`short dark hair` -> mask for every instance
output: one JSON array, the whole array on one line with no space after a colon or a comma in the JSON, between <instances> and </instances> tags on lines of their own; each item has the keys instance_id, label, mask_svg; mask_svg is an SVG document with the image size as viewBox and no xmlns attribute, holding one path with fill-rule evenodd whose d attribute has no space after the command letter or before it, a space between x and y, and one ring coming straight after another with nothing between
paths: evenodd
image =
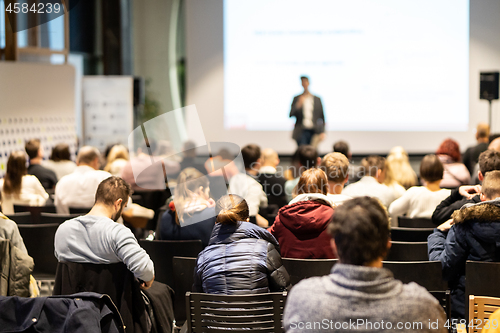
<instances>
[{"instance_id":1,"label":"short dark hair","mask_svg":"<svg viewBox=\"0 0 500 333\"><path fill-rule=\"evenodd\" d=\"M377 172L380 168L380 170L384 170L386 165L385 164L386 160L384 157L376 155L370 155L370 156L363 158L362 162L361 163L364 170L364 175L375 177L377 176Z\"/></svg>"},{"instance_id":2,"label":"short dark hair","mask_svg":"<svg viewBox=\"0 0 500 333\"><path fill-rule=\"evenodd\" d=\"M500 170L500 152L497 151L492 149L488 149L480 154L479 157L478 164L479 162L479 169L481 172L484 177L488 172L496 170Z\"/></svg>"},{"instance_id":3,"label":"short dark hair","mask_svg":"<svg viewBox=\"0 0 500 333\"><path fill-rule=\"evenodd\" d=\"M81 148L80 149L77 158L77 162L80 164L88 164L92 163L95 159L100 157L100 153L98 149L95 147L89 146L85 146Z\"/></svg>"},{"instance_id":4,"label":"short dark hair","mask_svg":"<svg viewBox=\"0 0 500 333\"><path fill-rule=\"evenodd\" d=\"M386 210L377 199L365 196L352 199L345 202L336 208L331 222L327 230L335 241L338 256L342 263L356 265L364 265L372 262L376 260L380 257L384 258L387 253L387 245L390 238L389 220Z\"/></svg>"},{"instance_id":5,"label":"short dark hair","mask_svg":"<svg viewBox=\"0 0 500 333\"><path fill-rule=\"evenodd\" d=\"M114 204L116 200L121 198L123 202L122 205L126 204L129 197L132 195L133 191L130 185L126 181L119 177L111 176L100 183L97 189L95 196L95 204L99 203L110 206Z\"/></svg>"},{"instance_id":6,"label":"short dark hair","mask_svg":"<svg viewBox=\"0 0 500 333\"><path fill-rule=\"evenodd\" d=\"M55 146L52 150L51 156L50 159L56 162L62 161L71 160L71 155L70 150L68 144L62 143L60 143Z\"/></svg>"},{"instance_id":7,"label":"short dark hair","mask_svg":"<svg viewBox=\"0 0 500 333\"><path fill-rule=\"evenodd\" d=\"M309 77L308 76L304 76L304 75L300 77L301 80L305 80L309 81Z\"/></svg>"},{"instance_id":8,"label":"short dark hair","mask_svg":"<svg viewBox=\"0 0 500 333\"><path fill-rule=\"evenodd\" d=\"M33 159L38 157L38 153L40 149L41 143L42 142L38 139L31 139L25 143L25 150L27 154L30 159Z\"/></svg>"},{"instance_id":9,"label":"short dark hair","mask_svg":"<svg viewBox=\"0 0 500 333\"><path fill-rule=\"evenodd\" d=\"M259 146L255 144L248 144L241 149L242 159L243 157L244 165L245 169L252 169L254 165L258 160L261 156L261 151Z\"/></svg>"},{"instance_id":10,"label":"short dark hair","mask_svg":"<svg viewBox=\"0 0 500 333\"><path fill-rule=\"evenodd\" d=\"M295 159L299 162L301 166L305 167L307 169L311 168L316 167L318 156L317 150L312 146L310 145L303 145L299 146L295 154Z\"/></svg>"},{"instance_id":11,"label":"short dark hair","mask_svg":"<svg viewBox=\"0 0 500 333\"><path fill-rule=\"evenodd\" d=\"M487 199L492 200L497 198L500 197L500 170L492 170L485 175L482 186L482 192L486 197Z\"/></svg>"},{"instance_id":12,"label":"short dark hair","mask_svg":"<svg viewBox=\"0 0 500 333\"><path fill-rule=\"evenodd\" d=\"M341 141L336 142L333 146L333 152L336 152L341 153L347 157L349 157L349 146L347 142L341 140Z\"/></svg>"},{"instance_id":13,"label":"short dark hair","mask_svg":"<svg viewBox=\"0 0 500 333\"><path fill-rule=\"evenodd\" d=\"M433 154L430 154L423 157L420 166L420 177L428 182L434 182L443 179L444 168L441 162L437 156Z\"/></svg>"}]
</instances>

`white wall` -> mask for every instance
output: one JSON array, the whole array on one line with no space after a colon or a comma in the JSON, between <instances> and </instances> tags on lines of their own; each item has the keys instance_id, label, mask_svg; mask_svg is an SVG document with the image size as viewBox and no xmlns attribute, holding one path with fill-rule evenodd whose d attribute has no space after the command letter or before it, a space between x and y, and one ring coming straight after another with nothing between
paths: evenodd
<instances>
[{"instance_id":1,"label":"white wall","mask_svg":"<svg viewBox=\"0 0 500 333\"><path fill-rule=\"evenodd\" d=\"M208 141L227 141L242 145L253 142L265 147L273 147L281 153L292 153L296 147L288 132L249 132L225 131L223 125L223 0L186 0L186 30L187 78L187 104L195 104L197 109ZM479 72L486 70L500 70L500 22L498 18L500 14L500 0L471 0L470 9L470 111L469 130L464 132L329 132L326 140L320 146L320 152L329 152L334 141L341 139L349 141L353 153L367 153L371 152L384 154L394 145L403 145L410 153L423 153L435 151L442 140L450 136L460 143L462 150L474 143L475 126L480 122L488 121L488 102L479 99ZM493 102L493 132L500 132L499 102ZM248 94L253 95L258 94L257 90Z\"/></svg>"}]
</instances>

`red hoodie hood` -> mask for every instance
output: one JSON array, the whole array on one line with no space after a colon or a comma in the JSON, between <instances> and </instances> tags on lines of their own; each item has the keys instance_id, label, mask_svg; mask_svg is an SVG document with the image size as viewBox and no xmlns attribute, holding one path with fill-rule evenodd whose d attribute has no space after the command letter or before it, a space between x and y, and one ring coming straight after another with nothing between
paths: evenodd
<instances>
[{"instance_id":1,"label":"red hoodie hood","mask_svg":"<svg viewBox=\"0 0 500 333\"><path fill-rule=\"evenodd\" d=\"M288 205L280 209L277 218L283 225L299 238L306 235L313 234L318 234L324 231L331 220L334 210L331 206L320 201L308 200L310 201L303 201Z\"/></svg>"}]
</instances>

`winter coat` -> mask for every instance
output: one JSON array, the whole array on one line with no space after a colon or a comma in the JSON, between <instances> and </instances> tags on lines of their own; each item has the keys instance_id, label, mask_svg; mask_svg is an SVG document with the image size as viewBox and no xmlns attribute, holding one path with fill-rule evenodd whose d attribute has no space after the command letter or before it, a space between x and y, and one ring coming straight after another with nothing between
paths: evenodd
<instances>
[{"instance_id":1,"label":"winter coat","mask_svg":"<svg viewBox=\"0 0 500 333\"><path fill-rule=\"evenodd\" d=\"M493 262L500 261L500 200L496 200L473 204L468 204L452 214L454 224L448 232L443 232L437 229L428 238L429 260L440 260L443 268L443 278L449 282L452 302L452 317L457 318L463 318L465 314L465 265L467 260Z\"/></svg>"},{"instance_id":2,"label":"winter coat","mask_svg":"<svg viewBox=\"0 0 500 333\"><path fill-rule=\"evenodd\" d=\"M0 239L0 296L12 296L29 297L30 293L29 289L30 277L34 267L33 259L30 256L13 245L10 240L4 239Z\"/></svg>"},{"instance_id":3,"label":"winter coat","mask_svg":"<svg viewBox=\"0 0 500 333\"><path fill-rule=\"evenodd\" d=\"M274 223L268 230L278 241L280 245L282 257L286 258L309 259L332 259L336 258L332 250L330 242L331 237L327 232L327 227L332 217L334 210L325 197L325 200L308 200L295 202L280 209Z\"/></svg>"},{"instance_id":4,"label":"winter coat","mask_svg":"<svg viewBox=\"0 0 500 333\"><path fill-rule=\"evenodd\" d=\"M248 222L237 222L237 224L216 224L213 230L209 244L199 255L196 263L193 290L197 292L201 292L217 294L236 295L254 294L281 291L288 287L290 283L289 275L282 264L278 242L268 231Z\"/></svg>"}]
</instances>

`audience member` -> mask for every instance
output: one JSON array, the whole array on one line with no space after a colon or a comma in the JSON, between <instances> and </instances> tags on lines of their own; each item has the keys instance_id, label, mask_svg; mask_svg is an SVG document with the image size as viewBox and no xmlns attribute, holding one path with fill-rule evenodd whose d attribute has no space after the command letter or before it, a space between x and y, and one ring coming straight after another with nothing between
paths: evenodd
<instances>
[{"instance_id":1,"label":"audience member","mask_svg":"<svg viewBox=\"0 0 500 333\"><path fill-rule=\"evenodd\" d=\"M386 159L385 166L385 175L383 183L385 185L393 192L394 199L400 198L406 191L406 190L402 185L398 183L394 177L394 174L389 163L388 163Z\"/></svg>"},{"instance_id":2,"label":"audience member","mask_svg":"<svg viewBox=\"0 0 500 333\"><path fill-rule=\"evenodd\" d=\"M347 142L341 140L334 143L333 148L333 152L337 152L342 154L348 159L349 163L349 169L347 185L356 182L360 180L363 174L361 166L352 163L352 155L350 151L349 146Z\"/></svg>"},{"instance_id":3,"label":"audience member","mask_svg":"<svg viewBox=\"0 0 500 333\"><path fill-rule=\"evenodd\" d=\"M417 176L410 164L408 155L404 148L400 146L396 146L391 149L387 158L387 163L391 172L393 178L399 185L403 186L405 190L409 188L418 184L417 180Z\"/></svg>"},{"instance_id":4,"label":"audience member","mask_svg":"<svg viewBox=\"0 0 500 333\"><path fill-rule=\"evenodd\" d=\"M24 242L21 236L16 222L11 220L7 217L4 214L0 213L0 239L8 239L12 245L16 247L23 252L27 254L27 250L25 246Z\"/></svg>"},{"instance_id":5,"label":"audience member","mask_svg":"<svg viewBox=\"0 0 500 333\"><path fill-rule=\"evenodd\" d=\"M386 169L385 158L380 156L372 155L362 159L362 166L364 170L364 176L357 182L348 186L344 189L343 194L353 197L367 196L374 197L380 200L383 205L387 207L395 200L395 196L393 192L390 188L383 184L384 182Z\"/></svg>"},{"instance_id":6,"label":"audience member","mask_svg":"<svg viewBox=\"0 0 500 333\"><path fill-rule=\"evenodd\" d=\"M330 238L326 230L334 212L333 205L328 196L328 181L325 172L317 168L313 168L303 172L294 191L296 196L288 205L279 210L278 214L274 223L268 230L278 241L281 248L281 255L287 258L310 259L332 259L336 258L330 246Z\"/></svg>"},{"instance_id":7,"label":"audience member","mask_svg":"<svg viewBox=\"0 0 500 333\"><path fill-rule=\"evenodd\" d=\"M441 144L436 152L437 155L443 164L444 168L444 174L440 186L443 188L455 188L464 185L470 184L470 174L465 165L461 161L461 157L459 145L457 142L451 139L446 139Z\"/></svg>"},{"instance_id":8,"label":"audience member","mask_svg":"<svg viewBox=\"0 0 500 333\"><path fill-rule=\"evenodd\" d=\"M14 205L44 206L49 196L38 179L33 175L27 175L26 158L24 152L19 151L15 151L10 154L7 162L7 166L5 175L3 179L0 179L1 197L1 202L2 212L5 214L14 214Z\"/></svg>"},{"instance_id":9,"label":"audience member","mask_svg":"<svg viewBox=\"0 0 500 333\"><path fill-rule=\"evenodd\" d=\"M100 153L97 148L89 146L84 146L79 151L77 158L77 167L74 172L61 178L56 186L54 203L59 214L69 214L69 207L90 208L94 203L96 191L100 183L105 179L111 177L111 174L105 171L98 170L99 164Z\"/></svg>"},{"instance_id":10,"label":"audience member","mask_svg":"<svg viewBox=\"0 0 500 333\"><path fill-rule=\"evenodd\" d=\"M460 188L452 190L448 198L442 201L436 208L432 216L432 220L434 224L438 225L443 223L450 219L453 212L461 208L463 205L473 203L480 203L480 198L478 194L481 192L480 186L461 186ZM500 152L495 150L489 149L480 154L478 165L479 165L478 178L481 182L488 172L496 170L500 170Z\"/></svg>"},{"instance_id":11,"label":"audience member","mask_svg":"<svg viewBox=\"0 0 500 333\"><path fill-rule=\"evenodd\" d=\"M440 189L440 183L443 177L444 169L442 164L436 155L426 155L422 160L420 166L420 176L424 183L424 186L415 186L410 188L403 196L392 203L389 208L389 212L392 218L392 226L397 226L397 218L404 215L411 218L421 217L430 218L436 207L443 200L450 195L450 189Z\"/></svg>"},{"instance_id":12,"label":"audience member","mask_svg":"<svg viewBox=\"0 0 500 333\"><path fill-rule=\"evenodd\" d=\"M71 155L70 150L68 145L64 143L56 145L53 149L49 160L42 162L42 165L48 169L52 170L56 174L57 180L60 180L62 177L71 173L77 168L76 164L71 159Z\"/></svg>"},{"instance_id":13,"label":"audience member","mask_svg":"<svg viewBox=\"0 0 500 333\"><path fill-rule=\"evenodd\" d=\"M238 167L234 164L234 157L228 149L221 148L216 156L208 158L204 165L206 172L209 173L211 177L223 177L227 180L231 179L235 175L239 173Z\"/></svg>"},{"instance_id":14,"label":"audience member","mask_svg":"<svg viewBox=\"0 0 500 333\"><path fill-rule=\"evenodd\" d=\"M132 192L130 185L119 177L111 176L100 183L95 193L95 204L87 215L77 217L61 224L56 231L54 244L56 260L78 263L109 264L123 262L136 278L143 281L141 288L148 289L154 281L154 265L145 250L140 247L135 237L128 228L116 222L121 215L123 209L126 205ZM85 147L80 150L79 158L84 150L94 149L90 147Z\"/></svg>"},{"instance_id":15,"label":"audience member","mask_svg":"<svg viewBox=\"0 0 500 333\"><path fill-rule=\"evenodd\" d=\"M53 171L42 166L41 164L43 160L43 149L40 143L40 139L32 139L26 142L25 147L26 152L29 158L29 166L27 170L28 174L34 175L40 182L46 191L48 190L52 191L54 188L58 180L56 175Z\"/></svg>"},{"instance_id":16,"label":"audience member","mask_svg":"<svg viewBox=\"0 0 500 333\"><path fill-rule=\"evenodd\" d=\"M200 239L205 247L207 246L214 226L216 217L215 210L215 202L210 197L209 181L202 173L194 168L187 168L182 170L177 180L174 195L174 201L170 202L169 207L161 218L158 230L157 238L161 240L193 240Z\"/></svg>"},{"instance_id":17,"label":"audience member","mask_svg":"<svg viewBox=\"0 0 500 333\"><path fill-rule=\"evenodd\" d=\"M488 124L484 123L479 123L476 128L476 135L477 144L474 146L468 148L465 152L462 157L464 164L472 175L474 167L478 162L479 155L484 151L488 149L489 142L490 128Z\"/></svg>"},{"instance_id":18,"label":"audience member","mask_svg":"<svg viewBox=\"0 0 500 333\"><path fill-rule=\"evenodd\" d=\"M444 279L450 282L452 304L451 309L453 318L465 318L465 265L467 260L495 262L500 261L500 256L497 250L497 245L500 239L500 200L500 170L495 170L487 173L484 177L480 198L480 203L464 205L461 209L454 212L451 219L437 227L434 232L428 238L429 260L441 260Z\"/></svg>"},{"instance_id":19,"label":"audience member","mask_svg":"<svg viewBox=\"0 0 500 333\"><path fill-rule=\"evenodd\" d=\"M384 208L374 198L363 197L350 200L337 207L329 228L332 238L331 244L333 251L337 253L339 261L332 269L330 275L310 278L299 282L289 293L283 317L286 332L321 332L325 331L346 332L391 332L395 330L403 332L448 332L444 327L446 316L438 301L422 287L414 283L405 284L395 279L390 271L382 267L382 261L391 245L388 216ZM430 328L430 322L437 326Z\"/></svg>"},{"instance_id":20,"label":"audience member","mask_svg":"<svg viewBox=\"0 0 500 333\"><path fill-rule=\"evenodd\" d=\"M344 186L348 181L349 177L349 162L346 156L340 153L334 152L335 153L330 153L324 156L321 163L321 168L326 174L328 181L328 197L335 206L340 204L347 200L352 198L342 193Z\"/></svg>"},{"instance_id":21,"label":"audience member","mask_svg":"<svg viewBox=\"0 0 500 333\"><path fill-rule=\"evenodd\" d=\"M472 176L473 179L471 183L474 185L480 184L482 180L479 179L480 163L478 162L474 167L474 172ZM488 150L491 150L500 151L500 138L496 138L491 141L488 147Z\"/></svg>"},{"instance_id":22,"label":"audience member","mask_svg":"<svg viewBox=\"0 0 500 333\"><path fill-rule=\"evenodd\" d=\"M300 145L297 149L294 155L292 168L295 170L294 175L296 178L286 181L285 186L285 192L287 196L288 201L293 200L293 190L299 181L301 175L304 171L317 166L321 162L316 149L310 145Z\"/></svg>"},{"instance_id":23,"label":"audience member","mask_svg":"<svg viewBox=\"0 0 500 333\"><path fill-rule=\"evenodd\" d=\"M268 148L262 151L262 164L259 170L258 178L258 182L262 185L263 189L267 196L269 205L275 205L280 208L288 204L288 199L285 192L285 187L286 179L277 173L277 168L280 162L277 152L272 149Z\"/></svg>"},{"instance_id":24,"label":"audience member","mask_svg":"<svg viewBox=\"0 0 500 333\"><path fill-rule=\"evenodd\" d=\"M281 261L278 242L268 231L248 222L249 218L249 208L245 200L237 195L230 194L222 197L217 203L216 209L217 217L215 226L213 230L209 244L198 256L195 269L193 291L218 294L242 295L282 291L290 285L289 276Z\"/></svg>"},{"instance_id":25,"label":"audience member","mask_svg":"<svg viewBox=\"0 0 500 333\"><path fill-rule=\"evenodd\" d=\"M181 162L180 161L180 166L181 170L183 170L189 167L194 168L201 172L202 174L206 174L207 172L204 165L196 160L197 156L195 143L192 141L186 141L183 146L183 158Z\"/></svg>"},{"instance_id":26,"label":"audience member","mask_svg":"<svg viewBox=\"0 0 500 333\"><path fill-rule=\"evenodd\" d=\"M242 156L246 173L239 173L235 175L230 179L228 192L243 197L249 206L249 212L251 219L255 218L257 225L267 228L269 223L266 219L259 214L260 208L266 208L268 204L266 193L264 192L261 184L256 179L260 168L261 158L261 150L256 144L249 144L242 148L241 151Z\"/></svg>"},{"instance_id":27,"label":"audience member","mask_svg":"<svg viewBox=\"0 0 500 333\"><path fill-rule=\"evenodd\" d=\"M120 144L116 144L111 148L107 157L107 163L105 167L104 166L104 171L108 172L114 176L120 176L123 170L123 169L130 159L128 149L124 146Z\"/></svg>"}]
</instances>

